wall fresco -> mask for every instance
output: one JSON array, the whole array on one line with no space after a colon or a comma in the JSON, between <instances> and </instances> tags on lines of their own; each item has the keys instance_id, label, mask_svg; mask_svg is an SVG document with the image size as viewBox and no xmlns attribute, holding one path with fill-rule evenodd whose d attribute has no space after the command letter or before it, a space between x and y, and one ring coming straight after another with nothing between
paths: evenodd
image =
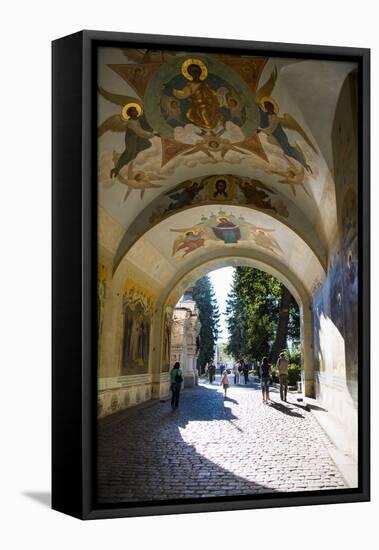
<instances>
[{"instance_id":1,"label":"wall fresco","mask_svg":"<svg viewBox=\"0 0 379 550\"><path fill-rule=\"evenodd\" d=\"M148 372L149 364L150 337L152 314L153 301L151 295L144 288L132 281L127 281L123 298L123 327L122 350L122 374L142 374Z\"/></svg>"}]
</instances>

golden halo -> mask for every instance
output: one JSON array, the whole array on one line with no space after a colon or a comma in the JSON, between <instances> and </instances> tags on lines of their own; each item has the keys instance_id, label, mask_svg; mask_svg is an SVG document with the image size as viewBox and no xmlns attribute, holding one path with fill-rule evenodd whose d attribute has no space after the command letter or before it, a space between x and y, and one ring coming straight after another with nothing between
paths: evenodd
<instances>
[{"instance_id":1,"label":"golden halo","mask_svg":"<svg viewBox=\"0 0 379 550\"><path fill-rule=\"evenodd\" d=\"M202 60L194 58L190 58L183 62L182 67L181 69L182 73L186 79L192 81L193 77L188 73L188 67L191 65L197 65L201 70L200 80L205 80L208 74L208 70L206 66Z\"/></svg>"},{"instance_id":2,"label":"golden halo","mask_svg":"<svg viewBox=\"0 0 379 550\"><path fill-rule=\"evenodd\" d=\"M269 103L273 106L275 114L278 114L279 110L279 107L275 100L271 97L270 96L266 96L262 98L261 97L260 104L261 108L266 112L266 110L264 106L264 103L268 102Z\"/></svg>"},{"instance_id":3,"label":"golden halo","mask_svg":"<svg viewBox=\"0 0 379 550\"><path fill-rule=\"evenodd\" d=\"M121 114L123 119L127 120L131 117L127 114L128 109L132 107L133 107L137 110L138 116L139 117L140 116L142 112L142 108L141 105L135 102L130 102L123 107L122 110Z\"/></svg>"}]
</instances>

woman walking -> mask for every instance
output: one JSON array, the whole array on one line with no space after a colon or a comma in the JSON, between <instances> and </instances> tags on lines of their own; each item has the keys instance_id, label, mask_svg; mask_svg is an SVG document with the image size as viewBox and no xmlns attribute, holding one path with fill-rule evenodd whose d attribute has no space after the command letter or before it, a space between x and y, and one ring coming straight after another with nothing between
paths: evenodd
<instances>
[{"instance_id":1,"label":"woman walking","mask_svg":"<svg viewBox=\"0 0 379 550\"><path fill-rule=\"evenodd\" d=\"M261 365L260 368L260 372L262 392L263 403L267 403L270 399L269 394L269 389L271 374L271 366L268 361L267 357L263 357Z\"/></svg>"},{"instance_id":2,"label":"woman walking","mask_svg":"<svg viewBox=\"0 0 379 550\"><path fill-rule=\"evenodd\" d=\"M240 381L240 374L239 369L240 365L239 362L236 362L233 367L234 380L234 384L237 385L239 385Z\"/></svg>"},{"instance_id":3,"label":"woman walking","mask_svg":"<svg viewBox=\"0 0 379 550\"><path fill-rule=\"evenodd\" d=\"M227 370L225 370L222 375L220 385L222 385L224 390L224 400L227 399L227 390L229 386L229 380Z\"/></svg>"},{"instance_id":4,"label":"woman walking","mask_svg":"<svg viewBox=\"0 0 379 550\"><path fill-rule=\"evenodd\" d=\"M177 410L179 403L179 399L181 387L183 380L182 370L180 368L180 363L176 362L171 370L170 374L171 392L172 392L171 405L172 410Z\"/></svg>"}]
</instances>

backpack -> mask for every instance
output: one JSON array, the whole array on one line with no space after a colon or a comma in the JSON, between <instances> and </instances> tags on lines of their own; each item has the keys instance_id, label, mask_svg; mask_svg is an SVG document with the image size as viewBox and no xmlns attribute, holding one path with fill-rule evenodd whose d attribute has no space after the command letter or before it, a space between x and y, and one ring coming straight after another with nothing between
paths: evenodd
<instances>
[{"instance_id":1,"label":"backpack","mask_svg":"<svg viewBox=\"0 0 379 550\"><path fill-rule=\"evenodd\" d=\"M183 378L178 368L178 372L176 374L175 379L175 383L181 383L183 382Z\"/></svg>"}]
</instances>

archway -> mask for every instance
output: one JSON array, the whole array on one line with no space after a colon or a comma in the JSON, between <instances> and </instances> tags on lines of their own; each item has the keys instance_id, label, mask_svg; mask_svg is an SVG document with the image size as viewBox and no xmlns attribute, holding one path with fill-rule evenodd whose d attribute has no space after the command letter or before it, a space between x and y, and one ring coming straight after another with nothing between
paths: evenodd
<instances>
[{"instance_id":1,"label":"archway","mask_svg":"<svg viewBox=\"0 0 379 550\"><path fill-rule=\"evenodd\" d=\"M311 292L315 281L325 277L324 269L313 249L290 227L267 213L248 207L213 203L210 215L208 205L198 205L184 211L176 212L157 223L136 240L119 262L113 274L109 290L111 297L104 310L104 340L108 335L107 354L102 356L103 373L109 364L109 372L118 363L120 375L129 374L127 384L132 382L131 376L139 376L138 382L143 385L142 395L157 398L164 396L169 390L167 367L163 368L163 346L166 318L185 289L207 272L217 267L229 265L245 265L257 268L273 275L285 285L298 302L301 312L301 334L303 357L302 364L305 396L314 396L313 322L311 307ZM133 325L125 313L125 296L134 291L134 307L141 319L144 307L151 320L151 338L148 352L149 360L144 366L144 373L133 365L125 366L125 351L135 350L137 345L133 338ZM131 343L125 347L125 332L131 333Z\"/></svg>"},{"instance_id":2,"label":"archway","mask_svg":"<svg viewBox=\"0 0 379 550\"><path fill-rule=\"evenodd\" d=\"M188 123L185 109L176 121L168 116L167 97L158 98L166 74L175 90L186 83L177 81L185 54L178 52L165 56L151 55L155 62L135 62L139 52L130 52L131 60L125 62L125 52L103 48L99 60L99 305L99 417L104 416L152 398L158 399L168 392L167 372L162 371L162 345L165 311L194 279L217 265L250 265L273 274L289 288L301 307L305 394L317 397L344 425L353 450L356 445L357 360L357 218L356 104L354 64L259 57L245 58L201 55L202 61L212 74L227 119L218 136ZM144 146L132 160L125 148L125 122L122 132L111 133L109 124L119 116L121 98L125 93L140 96L136 101L156 133L144 134ZM262 100L265 96L277 110L285 136L277 140L264 121L267 112ZM242 98L240 118L228 111L227 101ZM129 159L114 178L109 177L120 154Z\"/></svg>"}]
</instances>

